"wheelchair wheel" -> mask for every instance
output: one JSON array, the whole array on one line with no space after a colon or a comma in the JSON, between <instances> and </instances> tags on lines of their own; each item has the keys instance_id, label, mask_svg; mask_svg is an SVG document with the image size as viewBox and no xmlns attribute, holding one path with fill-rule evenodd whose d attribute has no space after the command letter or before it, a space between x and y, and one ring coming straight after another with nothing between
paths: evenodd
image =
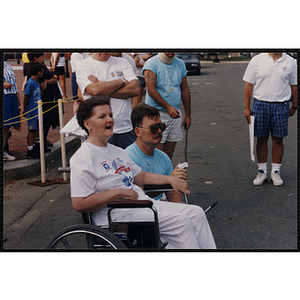
<instances>
[{"instance_id":1,"label":"wheelchair wheel","mask_svg":"<svg viewBox=\"0 0 300 300\"><path fill-rule=\"evenodd\" d=\"M107 229L104 229L94 225L84 224L86 225L74 225L66 228L61 231L52 239L47 248L50 249L57 249L61 250L66 249L76 250L91 249L97 249L101 250L108 249L127 249L124 243L120 240L113 234Z\"/></svg>"}]
</instances>

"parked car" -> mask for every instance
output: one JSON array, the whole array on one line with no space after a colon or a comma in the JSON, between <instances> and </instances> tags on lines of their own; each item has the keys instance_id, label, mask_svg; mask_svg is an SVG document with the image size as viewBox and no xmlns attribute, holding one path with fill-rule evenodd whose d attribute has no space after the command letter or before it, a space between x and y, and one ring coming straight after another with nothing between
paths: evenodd
<instances>
[{"instance_id":1,"label":"parked car","mask_svg":"<svg viewBox=\"0 0 300 300\"><path fill-rule=\"evenodd\" d=\"M201 66L200 61L196 54L194 53L176 53L176 57L183 60L185 63L188 74L192 74L199 75L201 74Z\"/></svg>"}]
</instances>

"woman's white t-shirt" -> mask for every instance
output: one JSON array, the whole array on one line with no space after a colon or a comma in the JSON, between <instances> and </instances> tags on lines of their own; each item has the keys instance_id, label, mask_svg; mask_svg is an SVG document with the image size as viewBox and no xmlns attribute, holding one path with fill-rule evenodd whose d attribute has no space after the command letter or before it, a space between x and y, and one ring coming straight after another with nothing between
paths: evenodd
<instances>
[{"instance_id":1,"label":"woman's white t-shirt","mask_svg":"<svg viewBox=\"0 0 300 300\"><path fill-rule=\"evenodd\" d=\"M120 188L127 189L134 189L139 195L139 199L149 199L139 187L133 183L134 177L141 172L141 168L131 160L123 149L110 144L106 147L99 147L88 142L84 142L76 153L72 157L70 161L71 174L70 178L71 186L71 197L86 197L92 194ZM100 225L107 224L107 209L106 207L96 212L92 213L92 218L95 224ZM119 214L123 213L121 209Z\"/></svg>"}]
</instances>

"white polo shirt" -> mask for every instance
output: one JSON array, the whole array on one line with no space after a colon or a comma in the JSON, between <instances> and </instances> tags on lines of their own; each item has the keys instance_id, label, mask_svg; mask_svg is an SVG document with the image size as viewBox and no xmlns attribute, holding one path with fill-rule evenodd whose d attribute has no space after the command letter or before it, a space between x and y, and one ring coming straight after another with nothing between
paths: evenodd
<instances>
[{"instance_id":1,"label":"white polo shirt","mask_svg":"<svg viewBox=\"0 0 300 300\"><path fill-rule=\"evenodd\" d=\"M289 100L291 96L291 89L290 85L297 85L297 65L296 60L284 53L282 53L282 57L275 62L271 56L267 53L261 53L261 54L254 56L251 60L245 72L243 79L246 82L253 84L253 97L260 101L275 102L283 102Z\"/></svg>"}]
</instances>

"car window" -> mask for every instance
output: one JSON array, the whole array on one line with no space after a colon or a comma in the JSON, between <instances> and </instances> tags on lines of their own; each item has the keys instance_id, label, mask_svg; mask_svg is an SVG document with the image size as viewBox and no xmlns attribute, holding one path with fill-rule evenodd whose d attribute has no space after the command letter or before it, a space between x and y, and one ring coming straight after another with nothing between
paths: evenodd
<instances>
[{"instance_id":1,"label":"car window","mask_svg":"<svg viewBox=\"0 0 300 300\"><path fill-rule=\"evenodd\" d=\"M184 60L193 59L197 59L196 55L192 54L178 54L177 57Z\"/></svg>"}]
</instances>

